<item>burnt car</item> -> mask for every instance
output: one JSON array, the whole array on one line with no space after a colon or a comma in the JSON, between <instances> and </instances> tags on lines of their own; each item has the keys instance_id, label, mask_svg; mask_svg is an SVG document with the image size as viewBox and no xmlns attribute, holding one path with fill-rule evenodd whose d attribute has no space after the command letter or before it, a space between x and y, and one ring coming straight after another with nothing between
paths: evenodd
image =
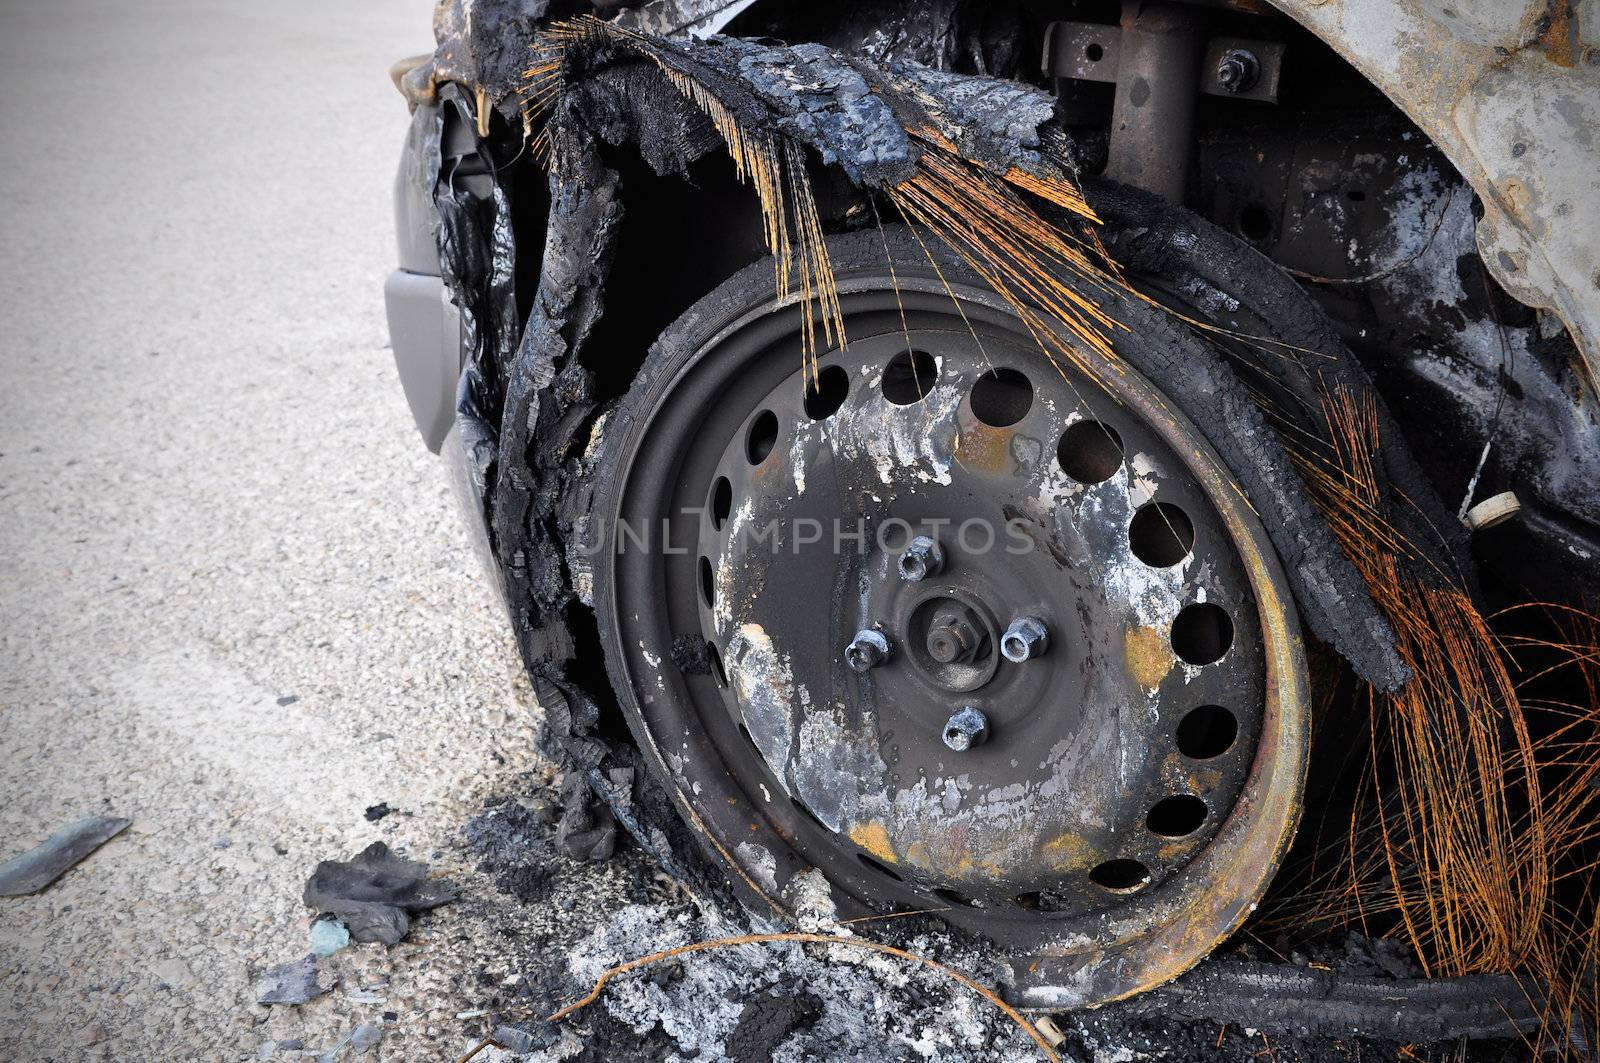
<instances>
[{"instance_id":1,"label":"burnt car","mask_svg":"<svg viewBox=\"0 0 1600 1063\"><path fill-rule=\"evenodd\" d=\"M926 911L997 950L1006 998L1031 1009L1101 1004L1168 982L1251 920L1296 933L1352 924L1403 941L1427 975L1518 973L1566 1013L1582 1012L1595 947L1590 879L1596 787L1594 601L1600 586L1600 145L1600 52L1581 5L1415 0L881 2L441 0L435 53L395 67L414 118L395 187L401 262L385 288L396 363L424 444L447 460L544 710L543 740L629 834L709 903L738 903L766 922Z\"/></svg>"}]
</instances>

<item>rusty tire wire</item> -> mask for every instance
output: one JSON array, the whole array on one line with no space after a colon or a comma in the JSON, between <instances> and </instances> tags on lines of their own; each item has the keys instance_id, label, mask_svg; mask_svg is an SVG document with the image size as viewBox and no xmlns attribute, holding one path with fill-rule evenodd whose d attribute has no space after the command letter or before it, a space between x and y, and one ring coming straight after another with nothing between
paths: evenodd
<instances>
[{"instance_id":1,"label":"rusty tire wire","mask_svg":"<svg viewBox=\"0 0 1600 1063\"><path fill-rule=\"evenodd\" d=\"M682 645L685 634L699 631L694 574L672 569L649 550L619 550L619 524L646 525L670 512L679 483L711 480L705 468L684 467L685 441L707 428L719 408L737 410L736 425L775 384L798 373L798 359L778 365L770 351L798 333L801 312L794 299L778 304L769 260L746 268L687 311L659 340L625 401L606 422L592 537L598 622L608 670L633 734L684 817L753 912L791 917L807 872L821 867L839 919L879 912L853 863L801 849L807 818L750 777L748 739L711 715L696 715L695 700L722 683L716 668L697 667ZM944 918L991 941L1000 950L1007 998L1029 1009L1075 1007L1117 1000L1170 980L1200 960L1242 923L1264 891L1293 836L1308 759L1308 688L1301 634L1280 564L1249 502L1204 436L1143 377L1129 371L1117 387L1120 404L1167 443L1215 509L1243 566L1259 620L1265 703L1241 792L1207 844L1161 882L1101 909L1031 922L983 923L978 913L950 910ZM845 312L868 305L880 314L959 299L964 318L982 328L1018 328L1011 309L953 256L935 250L936 270L909 232L894 228L829 239ZM1173 359L1198 342L1168 319L1130 297L1095 293L1109 312L1130 328L1114 337L1119 351L1132 344L1157 345ZM737 371L714 363L734 340L743 346ZM894 291L884 284L886 245L895 259Z\"/></svg>"}]
</instances>

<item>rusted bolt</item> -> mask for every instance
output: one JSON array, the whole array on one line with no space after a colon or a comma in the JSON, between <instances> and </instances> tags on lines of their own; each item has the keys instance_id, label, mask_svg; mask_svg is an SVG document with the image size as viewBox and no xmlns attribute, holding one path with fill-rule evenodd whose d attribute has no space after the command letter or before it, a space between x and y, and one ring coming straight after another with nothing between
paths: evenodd
<instances>
[{"instance_id":1,"label":"rusted bolt","mask_svg":"<svg viewBox=\"0 0 1600 1063\"><path fill-rule=\"evenodd\" d=\"M913 538L899 559L899 568L902 578L908 581L916 582L938 574L942 570L945 560L943 550L934 538L919 535Z\"/></svg>"},{"instance_id":2,"label":"rusted bolt","mask_svg":"<svg viewBox=\"0 0 1600 1063\"><path fill-rule=\"evenodd\" d=\"M940 664L949 664L971 660L977 651L981 636L968 618L956 612L946 612L937 615L929 629L925 646L930 657Z\"/></svg>"},{"instance_id":3,"label":"rusted bolt","mask_svg":"<svg viewBox=\"0 0 1600 1063\"><path fill-rule=\"evenodd\" d=\"M1219 85L1228 93L1239 93L1247 91L1256 85L1260 76L1260 61L1254 53L1245 49L1230 49L1224 54L1219 62L1216 75Z\"/></svg>"},{"instance_id":4,"label":"rusted bolt","mask_svg":"<svg viewBox=\"0 0 1600 1063\"><path fill-rule=\"evenodd\" d=\"M975 707L969 705L964 707L950 717L945 726L943 733L943 740L947 747L954 751L963 752L983 743L988 738L988 728L986 716Z\"/></svg>"},{"instance_id":5,"label":"rusted bolt","mask_svg":"<svg viewBox=\"0 0 1600 1063\"><path fill-rule=\"evenodd\" d=\"M872 628L859 630L854 639L846 648L844 652L846 662L851 669L858 673L865 673L887 660L892 651L891 644L882 631Z\"/></svg>"},{"instance_id":6,"label":"rusted bolt","mask_svg":"<svg viewBox=\"0 0 1600 1063\"><path fill-rule=\"evenodd\" d=\"M1048 647L1049 634L1044 622L1035 617L1025 616L1014 619L1001 639L1001 650L1006 659L1017 664L1044 653Z\"/></svg>"}]
</instances>

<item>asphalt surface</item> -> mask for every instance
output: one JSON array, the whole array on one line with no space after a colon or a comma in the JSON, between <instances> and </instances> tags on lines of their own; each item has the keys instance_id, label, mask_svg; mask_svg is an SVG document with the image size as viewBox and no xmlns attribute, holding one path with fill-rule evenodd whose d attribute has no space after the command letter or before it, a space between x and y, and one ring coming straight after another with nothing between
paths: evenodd
<instances>
[{"instance_id":1,"label":"asphalt surface","mask_svg":"<svg viewBox=\"0 0 1600 1063\"><path fill-rule=\"evenodd\" d=\"M311 865L383 838L421 858L454 861L446 844L485 797L534 764L528 703L509 635L469 550L439 462L420 445L388 352L380 285L395 259L390 190L408 115L386 74L392 60L431 48L429 0L222 2L216 0L54 1L0 5L0 144L0 727L0 860L32 847L64 823L99 812L132 817L133 826L40 896L0 901L0 1059L250 1059L300 1041L311 1051L361 1021L384 1021L383 1059L440 1058L470 1040L458 1015L479 993L466 916L443 908L397 950L350 949L341 990L313 1007L272 1010L251 1004L251 972L306 953L307 914L298 897ZM362 812L380 801L402 811L373 824Z\"/></svg>"}]
</instances>

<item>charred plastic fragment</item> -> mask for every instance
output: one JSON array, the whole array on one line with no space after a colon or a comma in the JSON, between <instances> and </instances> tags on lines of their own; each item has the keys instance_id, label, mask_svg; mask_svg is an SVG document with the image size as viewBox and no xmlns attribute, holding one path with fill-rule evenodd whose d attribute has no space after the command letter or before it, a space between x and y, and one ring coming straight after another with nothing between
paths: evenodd
<instances>
[{"instance_id":1,"label":"charred plastic fragment","mask_svg":"<svg viewBox=\"0 0 1600 1063\"><path fill-rule=\"evenodd\" d=\"M384 842L375 842L349 861L323 861L318 864L305 887L303 899L308 907L335 916L347 926L351 939L395 946L409 932L411 917L455 900L455 891L443 883L429 880L426 865L392 853Z\"/></svg>"},{"instance_id":2,"label":"charred plastic fragment","mask_svg":"<svg viewBox=\"0 0 1600 1063\"><path fill-rule=\"evenodd\" d=\"M62 828L35 849L17 856L0 865L0 896L15 897L39 892L131 824L127 818L95 816L83 819Z\"/></svg>"}]
</instances>

